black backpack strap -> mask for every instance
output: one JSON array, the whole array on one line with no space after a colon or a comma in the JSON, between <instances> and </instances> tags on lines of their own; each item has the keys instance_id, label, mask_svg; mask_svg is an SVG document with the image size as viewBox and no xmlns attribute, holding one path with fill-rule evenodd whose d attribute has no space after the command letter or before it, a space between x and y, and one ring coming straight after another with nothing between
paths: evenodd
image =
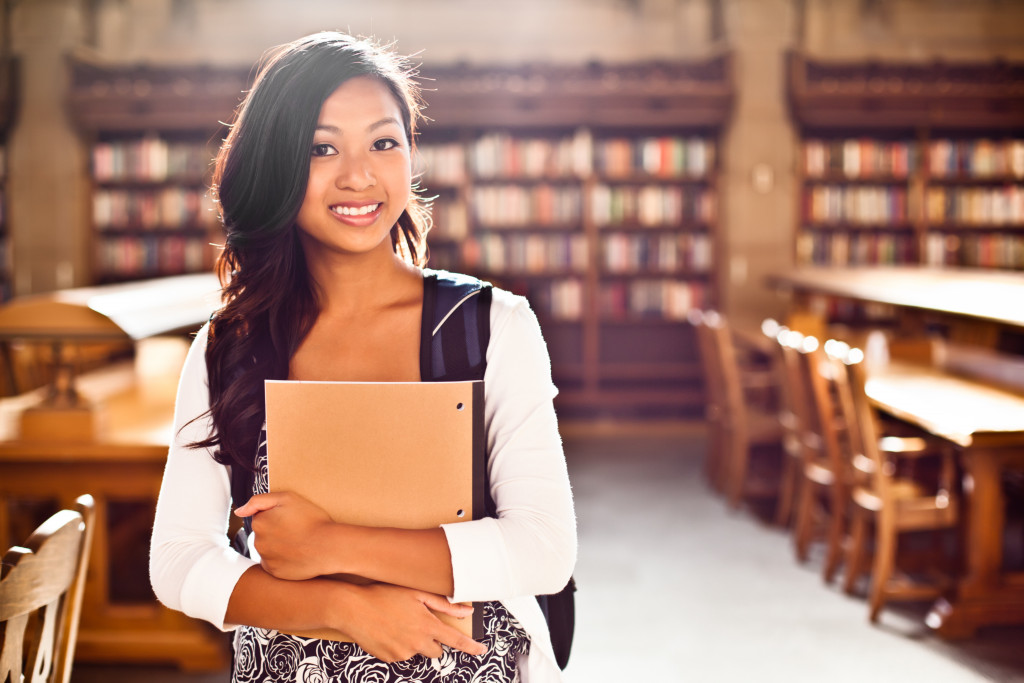
<instances>
[{"instance_id":1,"label":"black backpack strap","mask_svg":"<svg viewBox=\"0 0 1024 683\"><path fill-rule=\"evenodd\" d=\"M420 351L421 377L423 381L462 381L483 379L486 368L486 354L490 333L490 321L491 285L472 277L440 271L426 271L424 279L424 296Z\"/></svg>"}]
</instances>

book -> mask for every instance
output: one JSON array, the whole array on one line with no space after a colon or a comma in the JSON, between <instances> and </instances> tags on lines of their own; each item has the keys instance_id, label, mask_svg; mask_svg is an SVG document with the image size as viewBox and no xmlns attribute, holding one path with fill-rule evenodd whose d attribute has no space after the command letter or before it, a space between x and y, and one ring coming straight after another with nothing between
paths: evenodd
<instances>
[{"instance_id":1,"label":"book","mask_svg":"<svg viewBox=\"0 0 1024 683\"><path fill-rule=\"evenodd\" d=\"M423 529L484 517L485 460L482 381L393 383L265 381L269 490L295 492L324 509L335 521L364 526ZM477 608L472 619L459 620L441 614L438 618L472 637L482 638L482 608ZM339 631L325 630L295 635L345 641L352 640ZM365 582L361 577L337 576L339 580Z\"/></svg>"}]
</instances>

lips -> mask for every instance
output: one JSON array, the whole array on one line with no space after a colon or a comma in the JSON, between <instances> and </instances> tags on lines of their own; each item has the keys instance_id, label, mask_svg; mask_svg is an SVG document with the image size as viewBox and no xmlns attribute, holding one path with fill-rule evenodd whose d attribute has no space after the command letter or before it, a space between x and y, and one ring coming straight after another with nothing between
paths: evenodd
<instances>
[{"instance_id":1,"label":"lips","mask_svg":"<svg viewBox=\"0 0 1024 683\"><path fill-rule=\"evenodd\" d=\"M374 223L380 215L382 204L381 202L374 202L370 203L362 203L358 204L352 203L331 205L329 209L336 218L343 223L355 227L365 227Z\"/></svg>"}]
</instances>

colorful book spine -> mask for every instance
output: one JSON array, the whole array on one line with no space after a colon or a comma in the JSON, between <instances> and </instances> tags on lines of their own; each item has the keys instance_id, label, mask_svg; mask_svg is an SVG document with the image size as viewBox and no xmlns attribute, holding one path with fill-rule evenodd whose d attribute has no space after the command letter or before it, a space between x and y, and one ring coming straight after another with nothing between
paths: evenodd
<instances>
[{"instance_id":1,"label":"colorful book spine","mask_svg":"<svg viewBox=\"0 0 1024 683\"><path fill-rule=\"evenodd\" d=\"M821 179L841 176L852 179L888 178L904 180L917 165L917 144L910 141L890 141L867 138L849 138L840 140L808 139L802 144L804 175L812 179Z\"/></svg>"},{"instance_id":2,"label":"colorful book spine","mask_svg":"<svg viewBox=\"0 0 1024 683\"><path fill-rule=\"evenodd\" d=\"M714 222L717 212L715 193L707 188L657 185L635 186L622 186L601 184L594 187L590 195L590 209L594 222L600 226L631 224L647 227L676 227L684 225L707 224Z\"/></svg>"},{"instance_id":3,"label":"colorful book spine","mask_svg":"<svg viewBox=\"0 0 1024 683\"><path fill-rule=\"evenodd\" d=\"M484 232L463 242L463 260L468 268L494 274L530 274L537 275L567 273L583 273L586 269L589 258L586 236L579 234L546 235L534 233L525 234Z\"/></svg>"},{"instance_id":4,"label":"colorful book spine","mask_svg":"<svg viewBox=\"0 0 1024 683\"><path fill-rule=\"evenodd\" d=\"M170 142L154 136L139 139L96 142L92 150L92 167L94 179L98 182L164 182L170 180L186 182L199 182L210 171L212 155L203 143L183 142Z\"/></svg>"},{"instance_id":5,"label":"colorful book spine","mask_svg":"<svg viewBox=\"0 0 1024 683\"><path fill-rule=\"evenodd\" d=\"M974 179L1001 178L1024 179L1024 140L1020 139L996 140L981 138L969 140L940 139L932 141L928 147L928 168L930 176L940 179L954 179L959 178Z\"/></svg>"},{"instance_id":6,"label":"colorful book spine","mask_svg":"<svg viewBox=\"0 0 1024 683\"><path fill-rule=\"evenodd\" d=\"M667 234L650 235L631 233L611 233L602 238L601 266L605 272L614 274L661 273L672 273L680 271L691 273L707 273L711 267L712 250L710 236L701 233Z\"/></svg>"},{"instance_id":7,"label":"colorful book spine","mask_svg":"<svg viewBox=\"0 0 1024 683\"><path fill-rule=\"evenodd\" d=\"M475 219L481 226L534 227L577 225L581 217L581 193L579 187L572 185L557 185L543 183L527 186L511 184L477 186L472 189L471 204Z\"/></svg>"},{"instance_id":8,"label":"colorful book spine","mask_svg":"<svg viewBox=\"0 0 1024 683\"><path fill-rule=\"evenodd\" d=\"M900 225L908 222L908 194L906 188L881 185L863 185L815 184L804 189L803 217L806 222L820 224L884 225Z\"/></svg>"},{"instance_id":9,"label":"colorful book spine","mask_svg":"<svg viewBox=\"0 0 1024 683\"><path fill-rule=\"evenodd\" d=\"M1009 226L1013 225L1024 227L1024 185L1009 184L1001 187L929 187L926 194L925 205L926 217L930 224L958 224L972 226Z\"/></svg>"},{"instance_id":10,"label":"colorful book spine","mask_svg":"<svg viewBox=\"0 0 1024 683\"><path fill-rule=\"evenodd\" d=\"M648 175L663 178L704 178L714 171L715 163L715 146L713 140L699 137L657 136L638 138L607 138L596 141L594 147L595 170L599 175L609 178L627 178L640 175Z\"/></svg>"},{"instance_id":11,"label":"colorful book spine","mask_svg":"<svg viewBox=\"0 0 1024 683\"><path fill-rule=\"evenodd\" d=\"M680 321L686 319L688 313L695 308L703 308L706 304L706 288L704 283L666 278L654 278L607 282L601 284L598 296L598 307L603 319L615 321L627 321L633 319L658 319Z\"/></svg>"}]
</instances>

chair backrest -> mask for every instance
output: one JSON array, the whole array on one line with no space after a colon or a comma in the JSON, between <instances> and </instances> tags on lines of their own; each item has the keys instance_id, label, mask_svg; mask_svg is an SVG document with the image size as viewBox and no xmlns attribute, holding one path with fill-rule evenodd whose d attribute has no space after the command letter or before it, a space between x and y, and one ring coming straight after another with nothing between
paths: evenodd
<instances>
[{"instance_id":1,"label":"chair backrest","mask_svg":"<svg viewBox=\"0 0 1024 683\"><path fill-rule=\"evenodd\" d=\"M844 473L846 460L843 456L841 440L847 436L836 399L835 386L836 374L821 344L815 343L806 343L810 338L806 338L800 349L800 360L809 391L809 397L811 423L808 428L814 438L820 441L820 452L826 465L838 475ZM842 481L842 476L837 476L837 482Z\"/></svg>"},{"instance_id":2,"label":"chair backrest","mask_svg":"<svg viewBox=\"0 0 1024 683\"><path fill-rule=\"evenodd\" d=\"M688 314L688 319L695 329L700 354L702 374L704 380L706 396L706 417L712 424L719 425L722 421L725 408L725 400L719 363L713 337L707 326L707 320L715 314L711 312L707 313L699 309L692 309Z\"/></svg>"},{"instance_id":3,"label":"chair backrest","mask_svg":"<svg viewBox=\"0 0 1024 683\"><path fill-rule=\"evenodd\" d=\"M870 404L866 392L866 375L864 367L864 353L858 348L831 340L826 345L825 350L836 372L837 381L836 386L841 411L849 426L849 446L854 475L877 495L884 498L891 482L892 466L884 457L879 447L881 433L879 428L877 415Z\"/></svg>"},{"instance_id":4,"label":"chair backrest","mask_svg":"<svg viewBox=\"0 0 1024 683\"><path fill-rule=\"evenodd\" d=\"M731 328L724 316L714 311L709 311L705 313L703 324L700 328L706 336L706 343L710 348L709 357L714 359L716 373L719 378L720 395L727 428L734 433L741 433L745 439L747 427L747 409L739 362Z\"/></svg>"},{"instance_id":5,"label":"chair backrest","mask_svg":"<svg viewBox=\"0 0 1024 683\"><path fill-rule=\"evenodd\" d=\"M0 683L69 683L87 564L92 535L93 503L91 496L81 496L76 502L77 510L62 510L40 525L21 546L14 546L3 556L3 572L0 576L0 622L4 625L0 646Z\"/></svg>"},{"instance_id":6,"label":"chair backrest","mask_svg":"<svg viewBox=\"0 0 1024 683\"><path fill-rule=\"evenodd\" d=\"M817 345L817 338L806 336L795 330L785 328L780 330L776 337L780 351L785 391L785 399L789 404L801 457L805 461L819 457L823 447L821 441L808 373L808 364L802 356L807 350Z\"/></svg>"}]
</instances>

